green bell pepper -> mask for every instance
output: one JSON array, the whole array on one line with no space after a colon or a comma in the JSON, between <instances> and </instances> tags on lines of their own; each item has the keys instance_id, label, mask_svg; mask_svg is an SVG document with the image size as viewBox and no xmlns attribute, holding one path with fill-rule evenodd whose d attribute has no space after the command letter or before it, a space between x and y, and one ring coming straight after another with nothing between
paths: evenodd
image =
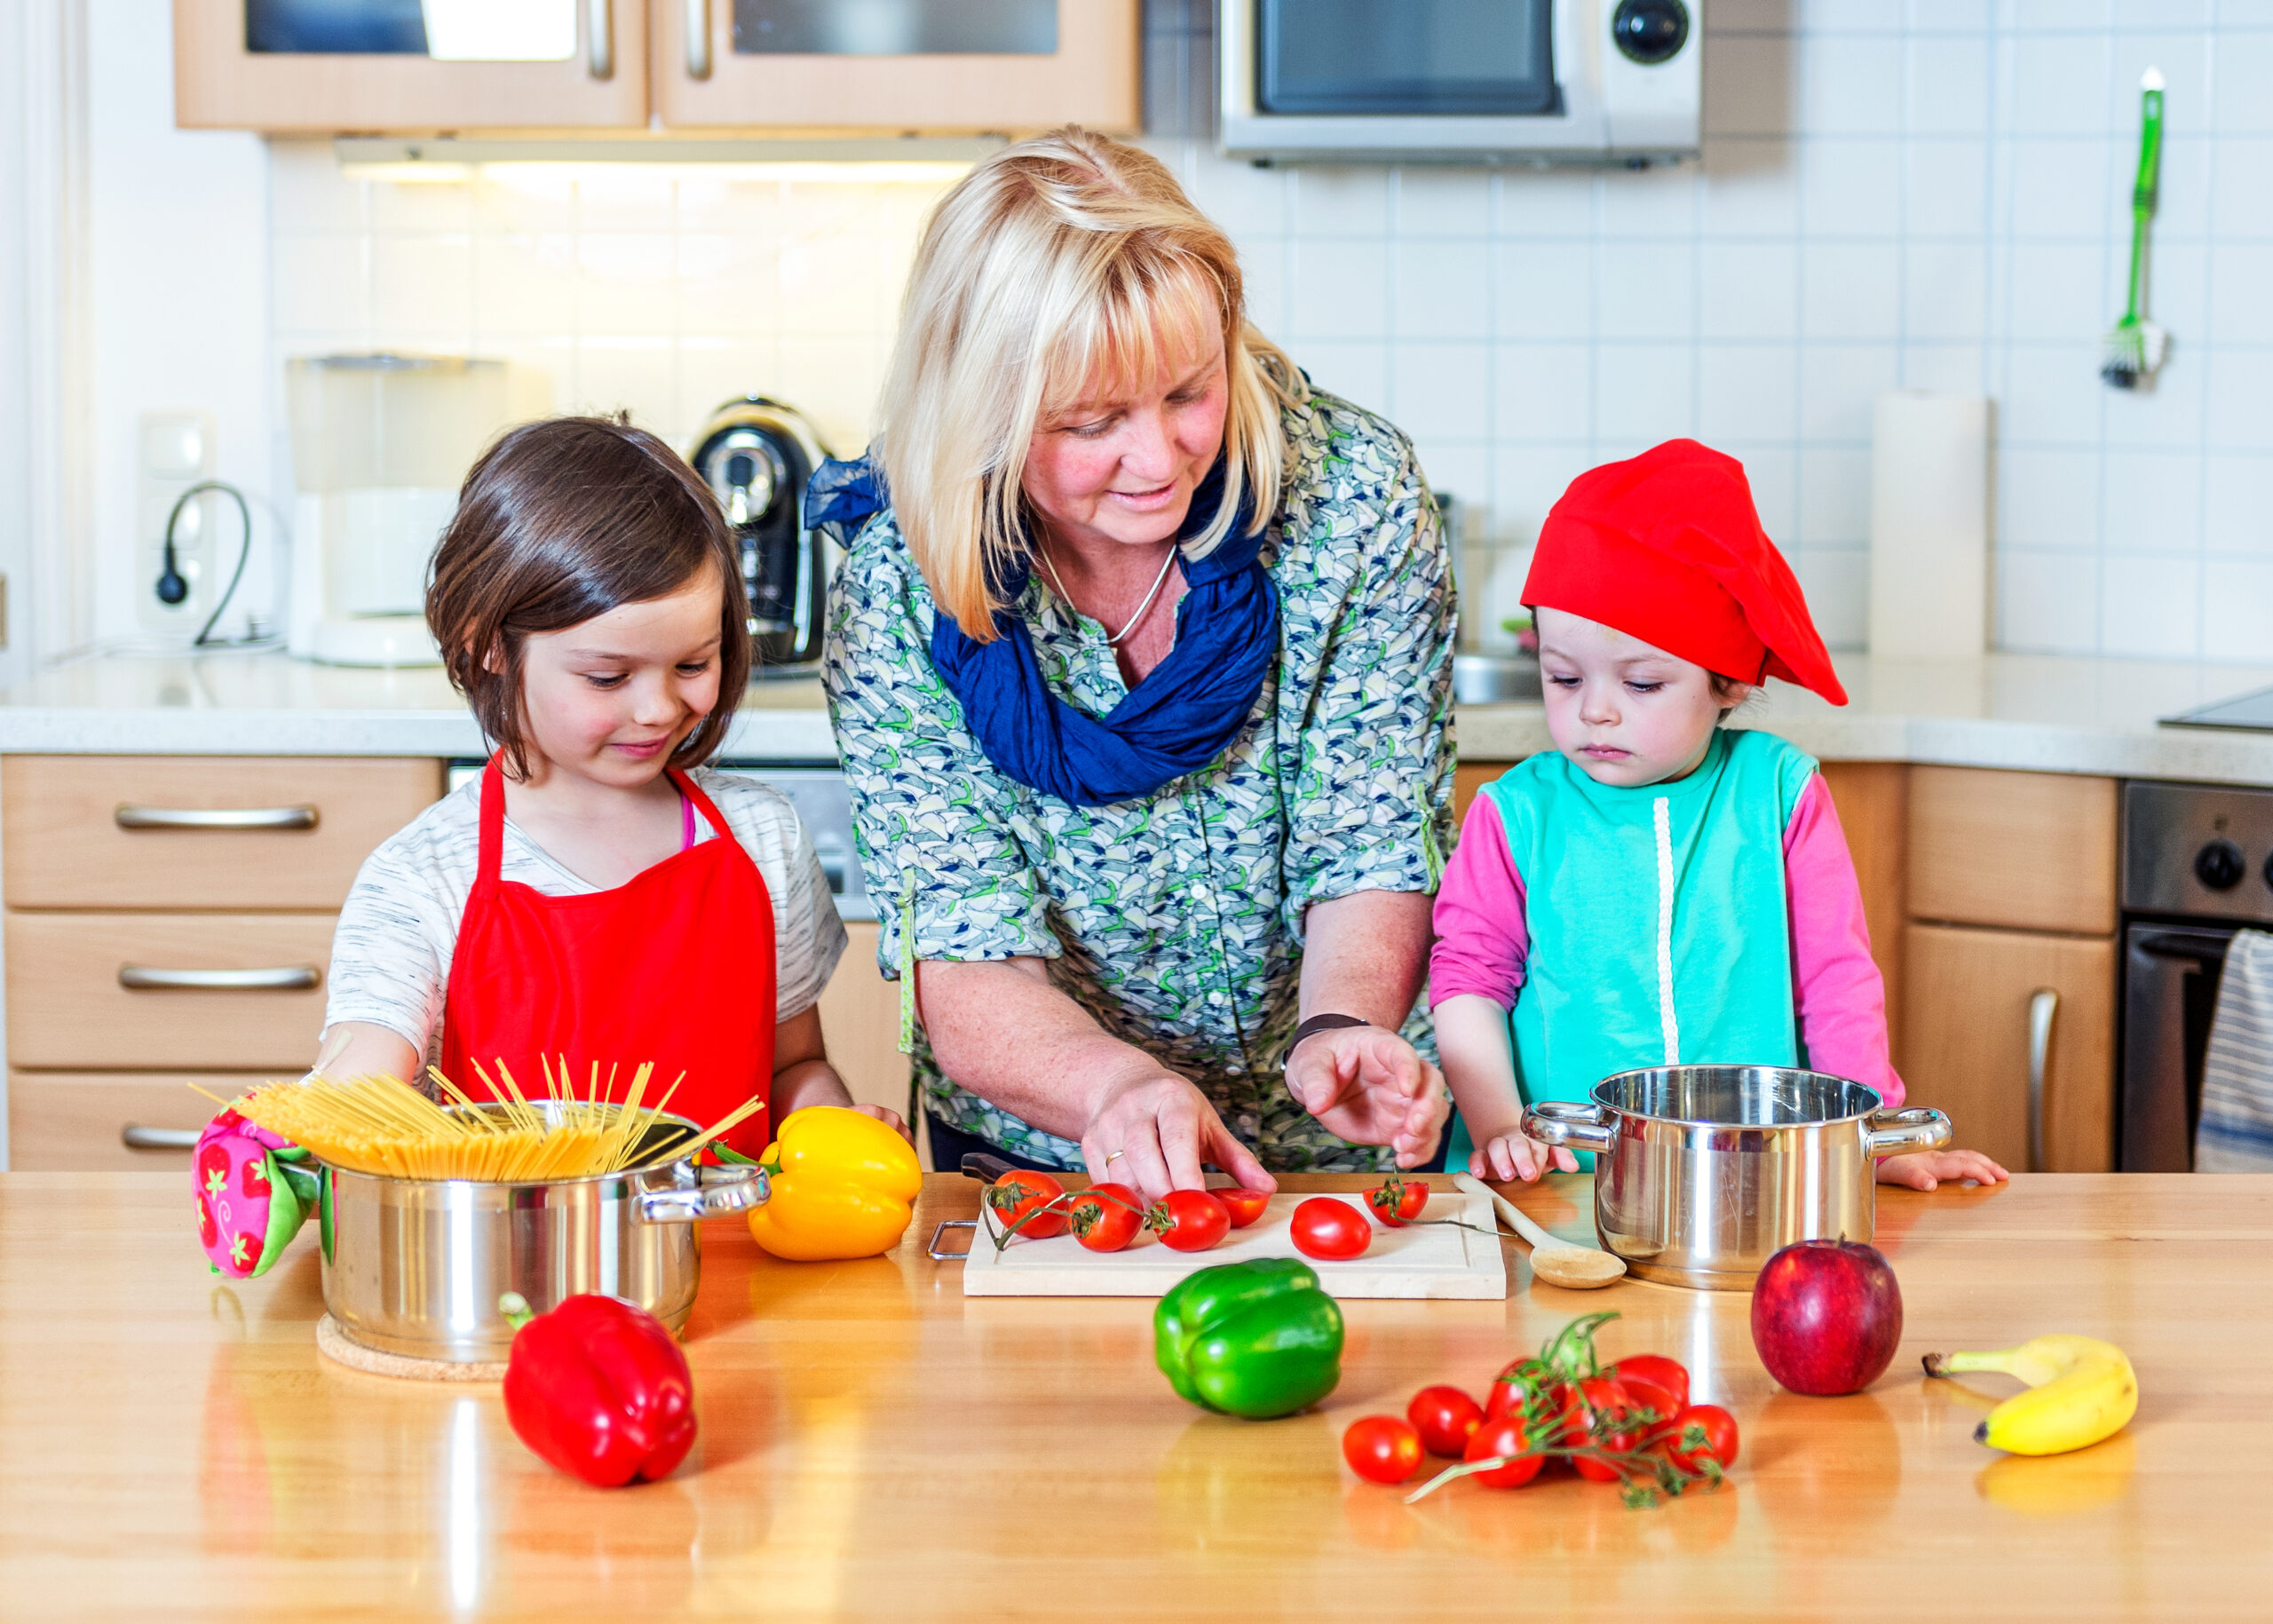
<instances>
[{"instance_id":1,"label":"green bell pepper","mask_svg":"<svg viewBox=\"0 0 2273 1624\"><path fill-rule=\"evenodd\" d=\"M1339 1381L1344 1326L1338 1306L1307 1264L1292 1258L1269 1258L1207 1268L1190 1275L1163 1295L1155 1311L1156 1362L1179 1396L1207 1409L1256 1420L1289 1414L1314 1404L1334 1390Z\"/></svg>"}]
</instances>

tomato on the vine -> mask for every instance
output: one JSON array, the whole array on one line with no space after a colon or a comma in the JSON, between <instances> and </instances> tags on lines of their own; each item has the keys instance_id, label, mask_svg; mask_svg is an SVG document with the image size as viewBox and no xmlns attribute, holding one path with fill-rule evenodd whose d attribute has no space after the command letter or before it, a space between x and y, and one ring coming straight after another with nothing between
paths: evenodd
<instances>
[{"instance_id":1,"label":"tomato on the vine","mask_svg":"<svg viewBox=\"0 0 2273 1624\"><path fill-rule=\"evenodd\" d=\"M1064 1185L1049 1174L1028 1169L1013 1169L986 1187L984 1201L1004 1232L1016 1226L1018 1236L1044 1240L1065 1232L1067 1217L1064 1210L1044 1210L1065 1195Z\"/></svg>"},{"instance_id":2,"label":"tomato on the vine","mask_svg":"<svg viewBox=\"0 0 2273 1624\"><path fill-rule=\"evenodd\" d=\"M1683 1406L1670 1422L1656 1430L1651 1446L1677 1469L1686 1472L1700 1472L1707 1457L1724 1470L1733 1465L1738 1456L1739 1444L1738 1430L1733 1416L1725 1409L1713 1404ZM1683 1449L1683 1445L1691 1426L1700 1430L1705 1441L1702 1449Z\"/></svg>"},{"instance_id":3,"label":"tomato on the vine","mask_svg":"<svg viewBox=\"0 0 2273 1624\"><path fill-rule=\"evenodd\" d=\"M1584 1444L1621 1454L1631 1451L1642 1441L1637 1412L1644 1406L1621 1382L1608 1376L1585 1378L1576 1384L1580 1410L1580 1430L1571 1441L1574 1446ZM1582 1454L1573 1457L1571 1464L1581 1477L1596 1482L1620 1482L1628 1474L1610 1462Z\"/></svg>"},{"instance_id":4,"label":"tomato on the vine","mask_svg":"<svg viewBox=\"0 0 2273 1624\"><path fill-rule=\"evenodd\" d=\"M1690 1382L1688 1371L1680 1362L1663 1355L1642 1354L1619 1359L1603 1373L1624 1383L1632 1394L1664 1421L1670 1419L1688 1405Z\"/></svg>"},{"instance_id":5,"label":"tomato on the vine","mask_svg":"<svg viewBox=\"0 0 2273 1624\"><path fill-rule=\"evenodd\" d=\"M1417 1393L1408 1406L1406 1416L1430 1454L1460 1459L1469 1440L1485 1419L1481 1406L1466 1391L1450 1385L1431 1385Z\"/></svg>"},{"instance_id":6,"label":"tomato on the vine","mask_svg":"<svg viewBox=\"0 0 2273 1624\"><path fill-rule=\"evenodd\" d=\"M1405 1421L1390 1416L1365 1416L1346 1430L1342 1446L1344 1460L1359 1477L1374 1483L1391 1485L1406 1482L1419 1468L1422 1458L1422 1440L1413 1427Z\"/></svg>"},{"instance_id":7,"label":"tomato on the vine","mask_svg":"<svg viewBox=\"0 0 2273 1624\"><path fill-rule=\"evenodd\" d=\"M1143 1227L1144 1203L1138 1191L1113 1183L1094 1184L1070 1198L1067 1224L1081 1246L1095 1252L1113 1252L1126 1248Z\"/></svg>"},{"instance_id":8,"label":"tomato on the vine","mask_svg":"<svg viewBox=\"0 0 2273 1624\"><path fill-rule=\"evenodd\" d=\"M1390 1174L1382 1184L1366 1191L1366 1201L1374 1215L1387 1227L1402 1227L1418 1218L1427 1204L1430 1192L1426 1183L1406 1180L1396 1174Z\"/></svg>"},{"instance_id":9,"label":"tomato on the vine","mask_svg":"<svg viewBox=\"0 0 2273 1624\"><path fill-rule=\"evenodd\" d=\"M1483 1413L1486 1422L1528 1410L1535 1418L1556 1413L1565 1407L1564 1394L1569 1384L1558 1380L1535 1359L1527 1358L1510 1362L1493 1380L1486 1394Z\"/></svg>"},{"instance_id":10,"label":"tomato on the vine","mask_svg":"<svg viewBox=\"0 0 2273 1624\"><path fill-rule=\"evenodd\" d=\"M1255 1223L1264 1212L1271 1198L1270 1192L1237 1186L1211 1188L1208 1192L1226 1208L1231 1229L1242 1229Z\"/></svg>"},{"instance_id":11,"label":"tomato on the vine","mask_svg":"<svg viewBox=\"0 0 2273 1624\"><path fill-rule=\"evenodd\" d=\"M1329 1197L1315 1197L1300 1202L1292 1215L1290 1229L1293 1244L1303 1256L1319 1260L1341 1261L1361 1256L1371 1245L1372 1231L1363 1213L1347 1202Z\"/></svg>"},{"instance_id":12,"label":"tomato on the vine","mask_svg":"<svg viewBox=\"0 0 2273 1624\"><path fill-rule=\"evenodd\" d=\"M1492 1488L1518 1488L1537 1477L1545 1462L1545 1455L1532 1452L1538 1446L1519 1416L1510 1414L1484 1423L1471 1435L1463 1452L1464 1460L1470 1462L1504 1457L1507 1464L1474 1474L1477 1482Z\"/></svg>"},{"instance_id":13,"label":"tomato on the vine","mask_svg":"<svg viewBox=\"0 0 2273 1624\"><path fill-rule=\"evenodd\" d=\"M1144 1224L1160 1234L1162 1243L1173 1249L1192 1253L1213 1248L1220 1242L1230 1228L1229 1214L1224 1205L1205 1190L1184 1189L1171 1191L1146 1212Z\"/></svg>"}]
</instances>

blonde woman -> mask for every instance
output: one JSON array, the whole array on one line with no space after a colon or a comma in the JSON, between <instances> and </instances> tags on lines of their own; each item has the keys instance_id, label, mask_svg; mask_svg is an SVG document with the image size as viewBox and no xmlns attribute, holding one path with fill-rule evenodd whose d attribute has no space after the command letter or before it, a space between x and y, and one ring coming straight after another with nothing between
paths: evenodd
<instances>
[{"instance_id":1,"label":"blonde woman","mask_svg":"<svg viewBox=\"0 0 2273 1624\"><path fill-rule=\"evenodd\" d=\"M973 1148L1133 1185L1148 1197L1200 1184L1208 1162L1250 1187L1272 1188L1272 1170L1362 1170L1434 1164L1447 1105L1439 1073L1409 1042L1430 941L1430 893L1448 829L1446 703L1453 608L1433 506L1409 442L1383 421L1318 390L1246 321L1235 250L1156 160L1131 147L1071 128L1003 149L944 197L923 234L870 455L822 470L809 510L848 546L832 599L825 678L883 935L879 960L921 1012L913 1058L939 1167Z\"/></svg>"}]
</instances>

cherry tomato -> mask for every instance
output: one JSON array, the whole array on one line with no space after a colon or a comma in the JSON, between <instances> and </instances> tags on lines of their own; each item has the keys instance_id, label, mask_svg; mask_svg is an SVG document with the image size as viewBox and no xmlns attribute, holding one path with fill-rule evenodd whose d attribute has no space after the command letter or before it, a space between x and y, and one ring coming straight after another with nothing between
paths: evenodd
<instances>
[{"instance_id":1,"label":"cherry tomato","mask_svg":"<svg viewBox=\"0 0 2273 1624\"><path fill-rule=\"evenodd\" d=\"M1739 1447L1738 1430L1731 1414L1716 1405L1685 1406L1667 1426L1659 1429L1651 1446L1662 1453L1667 1460L1683 1471L1699 1471L1708 1456L1724 1470L1734 1464ZM1679 1446L1691 1426L1701 1428L1706 1442L1702 1450L1684 1450Z\"/></svg>"},{"instance_id":2,"label":"cherry tomato","mask_svg":"<svg viewBox=\"0 0 2273 1624\"><path fill-rule=\"evenodd\" d=\"M1417 1470L1422 1460L1422 1438L1406 1421L1390 1416L1366 1416L1357 1421L1345 1431L1342 1446L1344 1460L1359 1477L1374 1483L1392 1485L1407 1481Z\"/></svg>"},{"instance_id":3,"label":"cherry tomato","mask_svg":"<svg viewBox=\"0 0 2273 1624\"><path fill-rule=\"evenodd\" d=\"M1635 1449L1642 1439L1635 1414L1644 1405L1620 1382L1606 1375L1583 1379L1576 1384L1583 1430L1572 1438L1573 1446L1589 1444L1609 1451L1624 1452ZM1580 1477L1595 1482L1618 1482L1628 1475L1610 1462L1582 1455L1572 1458L1572 1464Z\"/></svg>"},{"instance_id":4,"label":"cherry tomato","mask_svg":"<svg viewBox=\"0 0 2273 1624\"><path fill-rule=\"evenodd\" d=\"M1373 1234L1362 1211L1344 1201L1328 1197L1316 1197L1300 1202L1291 1216L1291 1238L1296 1249L1307 1257L1339 1262L1360 1256L1369 1248Z\"/></svg>"},{"instance_id":5,"label":"cherry tomato","mask_svg":"<svg viewBox=\"0 0 2273 1624\"><path fill-rule=\"evenodd\" d=\"M1158 1232L1164 1245L1188 1253L1208 1249L1219 1243L1230 1228L1229 1214L1224 1205L1205 1190L1173 1190L1148 1210L1144 1220L1146 1227Z\"/></svg>"},{"instance_id":6,"label":"cherry tomato","mask_svg":"<svg viewBox=\"0 0 2273 1624\"><path fill-rule=\"evenodd\" d=\"M1665 1356L1645 1354L1628 1357L1609 1367L1604 1374L1624 1383L1634 1396L1657 1414L1660 1421L1669 1420L1688 1404L1689 1377L1686 1368L1676 1360Z\"/></svg>"},{"instance_id":7,"label":"cherry tomato","mask_svg":"<svg viewBox=\"0 0 2273 1624\"><path fill-rule=\"evenodd\" d=\"M1403 1227L1418 1217L1426 1206L1429 1197L1429 1186L1416 1180L1409 1182L1393 1173L1381 1184L1366 1192L1366 1200L1374 1216L1387 1227Z\"/></svg>"},{"instance_id":8,"label":"cherry tomato","mask_svg":"<svg viewBox=\"0 0 2273 1624\"><path fill-rule=\"evenodd\" d=\"M1065 1210L1041 1210L1065 1194L1061 1182L1046 1173L1026 1169L1013 1169L986 1187L984 1200L1000 1228L1006 1231L1026 1220L1017 1232L1021 1238L1045 1239L1065 1233L1067 1225ZM1027 1220L1029 1212L1038 1215Z\"/></svg>"},{"instance_id":9,"label":"cherry tomato","mask_svg":"<svg viewBox=\"0 0 2273 1624\"><path fill-rule=\"evenodd\" d=\"M1492 1488L1517 1488L1537 1477L1545 1462L1544 1455L1530 1452L1534 1446L1520 1418L1511 1415L1484 1423L1470 1436L1462 1455L1469 1462L1505 1456L1509 1464L1473 1475L1475 1481Z\"/></svg>"},{"instance_id":10,"label":"cherry tomato","mask_svg":"<svg viewBox=\"0 0 2273 1624\"><path fill-rule=\"evenodd\" d=\"M1232 1229L1242 1229L1255 1223L1264 1212L1270 1200L1270 1192L1235 1187L1213 1188L1208 1192L1224 1206Z\"/></svg>"},{"instance_id":11,"label":"cherry tomato","mask_svg":"<svg viewBox=\"0 0 2273 1624\"><path fill-rule=\"evenodd\" d=\"M1139 1192L1123 1184L1109 1183L1093 1185L1071 1196L1067 1221L1073 1232L1085 1248L1099 1252L1113 1252L1126 1248L1142 1227L1144 1205Z\"/></svg>"},{"instance_id":12,"label":"cherry tomato","mask_svg":"<svg viewBox=\"0 0 2273 1624\"><path fill-rule=\"evenodd\" d=\"M1409 1404L1406 1416L1430 1454L1458 1459L1462 1455L1469 1439L1484 1421L1483 1409L1469 1393L1451 1385L1435 1385L1422 1389Z\"/></svg>"},{"instance_id":13,"label":"cherry tomato","mask_svg":"<svg viewBox=\"0 0 2273 1624\"><path fill-rule=\"evenodd\" d=\"M1494 1378L1486 1394L1483 1413L1487 1422L1529 1408L1534 1418L1554 1414L1566 1408L1565 1395L1568 1384L1554 1378L1538 1360L1527 1358L1513 1361Z\"/></svg>"}]
</instances>

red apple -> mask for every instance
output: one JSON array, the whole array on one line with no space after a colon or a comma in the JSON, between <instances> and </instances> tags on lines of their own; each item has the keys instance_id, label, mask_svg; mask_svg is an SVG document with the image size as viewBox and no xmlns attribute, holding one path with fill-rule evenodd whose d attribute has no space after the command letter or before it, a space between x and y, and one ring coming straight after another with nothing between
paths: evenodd
<instances>
[{"instance_id":1,"label":"red apple","mask_svg":"<svg viewBox=\"0 0 2273 1624\"><path fill-rule=\"evenodd\" d=\"M1774 1380L1794 1392L1814 1396L1838 1396L1861 1391L1888 1368L1902 1334L1903 1311L1897 1280L1887 1259L1872 1246L1816 1239L1785 1247L1770 1258L1754 1284L1750 1326L1756 1351Z\"/></svg>"}]
</instances>

